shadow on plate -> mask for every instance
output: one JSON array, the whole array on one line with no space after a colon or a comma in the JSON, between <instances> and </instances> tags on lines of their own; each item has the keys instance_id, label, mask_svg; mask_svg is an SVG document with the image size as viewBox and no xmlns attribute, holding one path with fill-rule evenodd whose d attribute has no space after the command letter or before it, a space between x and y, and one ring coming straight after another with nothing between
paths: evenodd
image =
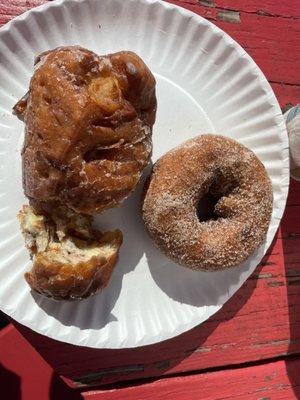
<instances>
[{"instance_id":1,"label":"shadow on plate","mask_svg":"<svg viewBox=\"0 0 300 400\"><path fill-rule=\"evenodd\" d=\"M229 301L212 317L200 325L174 338L155 344L138 348L113 350L107 349L97 349L75 346L53 340L38 334L28 328L15 323L16 326L26 338L54 369L59 374L80 384L92 386L101 385L101 390L115 388L115 382L159 376L170 373L180 372L189 368L193 369L193 365L188 366L188 360L195 351L203 353L203 357L197 359L197 369L207 368L207 359L204 354L211 350L206 344L207 340L220 325L233 318L247 302L255 289L262 266L268 262L267 254L262 263L256 268L255 272ZM270 247L268 254L273 251Z\"/></svg>"},{"instance_id":2,"label":"shadow on plate","mask_svg":"<svg viewBox=\"0 0 300 400\"><path fill-rule=\"evenodd\" d=\"M120 250L119 260L114 270L108 286L101 292L87 299L79 301L57 301L46 298L32 291L32 295L36 303L49 315L57 319L65 326L75 326L81 329L100 329L104 327L109 323L118 320L113 313L113 309L120 293L124 276L135 269L144 253L144 247L140 237L144 229L143 222L140 216L136 218L139 213L141 193L143 186L143 182L141 182L136 191L117 208L106 211L103 215L96 216L94 220L94 226L103 231L119 228L123 233L123 243ZM152 165L147 168L149 173Z\"/></svg>"},{"instance_id":3,"label":"shadow on plate","mask_svg":"<svg viewBox=\"0 0 300 400\"><path fill-rule=\"evenodd\" d=\"M152 242L147 244L145 251L150 271L153 278L156 283L169 297L178 302L198 307L222 305L231 297L235 287L239 282L243 282L248 275L250 260L259 260L263 257L265 250L265 241L260 247L249 259L238 267L216 272L195 271L181 266L172 261L158 250ZM255 265L258 262L254 261Z\"/></svg>"}]
</instances>

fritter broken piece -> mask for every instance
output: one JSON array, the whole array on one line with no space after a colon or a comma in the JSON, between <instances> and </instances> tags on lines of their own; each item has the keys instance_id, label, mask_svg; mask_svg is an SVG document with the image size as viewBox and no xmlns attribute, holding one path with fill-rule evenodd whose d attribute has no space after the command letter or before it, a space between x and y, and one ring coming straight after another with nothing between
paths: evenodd
<instances>
[{"instance_id":1,"label":"fritter broken piece","mask_svg":"<svg viewBox=\"0 0 300 400\"><path fill-rule=\"evenodd\" d=\"M76 213L66 207L59 207L49 215L38 214L32 206L24 206L18 215L26 245L30 252L33 262L33 267L31 271L25 273L25 277L31 288L44 295L59 300L73 300L88 297L107 285L118 258L119 249L122 243L122 233L118 230L107 232L103 234L91 228L91 217Z\"/></svg>"}]
</instances>

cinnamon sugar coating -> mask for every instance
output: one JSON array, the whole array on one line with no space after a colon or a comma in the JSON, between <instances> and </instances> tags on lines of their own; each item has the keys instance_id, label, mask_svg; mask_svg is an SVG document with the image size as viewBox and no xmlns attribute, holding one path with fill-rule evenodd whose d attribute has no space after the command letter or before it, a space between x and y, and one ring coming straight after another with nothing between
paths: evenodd
<instances>
[{"instance_id":1,"label":"cinnamon sugar coating","mask_svg":"<svg viewBox=\"0 0 300 400\"><path fill-rule=\"evenodd\" d=\"M143 218L149 233L156 243L168 256L181 265L194 269L209 270L221 270L236 266L247 259L265 238L270 222L273 202L272 185L263 165L253 152L234 140L222 136L209 134L197 137L186 142L162 156L155 164L151 175L146 183L142 208ZM197 208L200 200L208 192L218 200L214 208L214 218L202 221L198 217Z\"/></svg>"}]
</instances>

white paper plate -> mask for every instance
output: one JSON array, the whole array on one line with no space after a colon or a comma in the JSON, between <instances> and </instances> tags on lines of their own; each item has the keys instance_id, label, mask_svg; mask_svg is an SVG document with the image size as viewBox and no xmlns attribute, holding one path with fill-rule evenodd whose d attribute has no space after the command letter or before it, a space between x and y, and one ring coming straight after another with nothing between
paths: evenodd
<instances>
[{"instance_id":1,"label":"white paper plate","mask_svg":"<svg viewBox=\"0 0 300 400\"><path fill-rule=\"evenodd\" d=\"M99 348L120 348L146 345L173 337L204 321L221 308L253 271L273 239L285 206L289 180L288 141L282 114L271 88L261 71L243 49L226 34L206 20L192 13L164 2L147 0L71 0L52 2L28 12L9 23L0 32L0 138L1 148L0 171L0 272L1 276L0 297L1 309L19 322L44 335L73 344ZM157 79L158 113L153 136L154 149L153 161L171 148L187 139L204 132L215 132L230 136L253 150L263 162L272 180L274 192L274 210L266 241L247 262L235 269L214 273L195 272L176 265L158 251L147 236L139 213L140 189L120 207L96 218L101 229L121 228L125 238L120 255L120 259L109 285L102 293L81 302L56 302L31 293L23 277L24 271L30 267L30 261L19 230L16 214L25 200L22 190L20 155L24 126L11 112L12 106L26 92L33 69L33 58L41 52L58 46L78 44L101 54L127 49L137 52L151 68Z\"/></svg>"}]
</instances>

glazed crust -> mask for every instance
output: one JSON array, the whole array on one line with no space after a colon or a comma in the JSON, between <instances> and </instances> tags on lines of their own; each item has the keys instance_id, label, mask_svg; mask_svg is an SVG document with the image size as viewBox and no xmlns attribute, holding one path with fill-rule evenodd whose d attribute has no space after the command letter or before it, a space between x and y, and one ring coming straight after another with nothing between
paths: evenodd
<instances>
[{"instance_id":1,"label":"glazed crust","mask_svg":"<svg viewBox=\"0 0 300 400\"><path fill-rule=\"evenodd\" d=\"M105 254L93 257L87 261L74 263L67 263L63 261L53 261L48 252L38 253L34 260L33 267L30 271L25 273L25 278L30 287L39 293L57 300L76 300L89 297L105 287L108 283L113 270L118 258L118 253L122 240L122 236L118 230L108 236L107 234L98 241L97 245L101 246L106 242L115 247L108 257ZM59 248L56 253L59 253Z\"/></svg>"},{"instance_id":2,"label":"glazed crust","mask_svg":"<svg viewBox=\"0 0 300 400\"><path fill-rule=\"evenodd\" d=\"M26 196L40 207L63 204L78 212L92 214L117 205L134 189L151 155L152 147L151 135L156 112L155 80L149 69L136 54L129 52L121 52L105 56L99 56L88 50L76 46L59 48L42 54L36 61L35 71L31 80L28 94L15 105L14 110L19 117L24 119L26 126L24 146L22 153L23 171L23 185Z\"/></svg>"},{"instance_id":3,"label":"glazed crust","mask_svg":"<svg viewBox=\"0 0 300 400\"><path fill-rule=\"evenodd\" d=\"M270 180L263 165L251 150L231 139L216 135L203 135L190 140L164 155L157 161L145 186L142 210L144 222L150 234L156 243L168 256L181 265L194 269L209 270L221 270L238 265L247 259L265 238L271 217L273 200L272 188ZM217 199L214 209L214 218L200 221L198 217L200 201L208 192Z\"/></svg>"},{"instance_id":4,"label":"glazed crust","mask_svg":"<svg viewBox=\"0 0 300 400\"><path fill-rule=\"evenodd\" d=\"M91 218L73 212L63 207L57 208L51 216L40 215L31 206L24 206L18 216L26 245L30 252L33 262L33 266L31 270L25 273L25 278L32 289L45 296L60 300L75 300L91 296L107 285L118 258L119 249L122 243L122 233L118 230L102 234L91 227Z\"/></svg>"}]
</instances>

